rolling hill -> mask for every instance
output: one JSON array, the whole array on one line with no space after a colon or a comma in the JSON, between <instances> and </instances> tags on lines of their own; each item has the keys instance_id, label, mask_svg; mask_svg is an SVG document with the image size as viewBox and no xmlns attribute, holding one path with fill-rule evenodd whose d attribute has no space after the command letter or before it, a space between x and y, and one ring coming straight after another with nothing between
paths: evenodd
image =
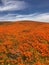
<instances>
[{"instance_id":1,"label":"rolling hill","mask_svg":"<svg viewBox=\"0 0 49 65\"><path fill-rule=\"evenodd\" d=\"M0 65L49 65L49 23L43 23L45 22L41 23L43 22L29 21L18 21L14 22L0 22Z\"/></svg>"}]
</instances>

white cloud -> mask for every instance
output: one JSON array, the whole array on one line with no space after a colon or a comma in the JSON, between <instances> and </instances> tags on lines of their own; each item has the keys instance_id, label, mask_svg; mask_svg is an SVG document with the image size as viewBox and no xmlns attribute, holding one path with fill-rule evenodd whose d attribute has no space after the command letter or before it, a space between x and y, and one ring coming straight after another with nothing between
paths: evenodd
<instances>
[{"instance_id":1,"label":"white cloud","mask_svg":"<svg viewBox=\"0 0 49 65\"><path fill-rule=\"evenodd\" d=\"M45 22L49 22L49 13L41 13L43 14L38 13L34 13L34 14L23 15L17 14L9 14L1 17L0 15L0 21L14 21L23 20L27 20L38 21Z\"/></svg>"},{"instance_id":2,"label":"white cloud","mask_svg":"<svg viewBox=\"0 0 49 65\"><path fill-rule=\"evenodd\" d=\"M0 11L10 11L17 10L21 10L27 8L27 3L25 1L13 0L2 0L3 5L1 6L0 7Z\"/></svg>"}]
</instances>

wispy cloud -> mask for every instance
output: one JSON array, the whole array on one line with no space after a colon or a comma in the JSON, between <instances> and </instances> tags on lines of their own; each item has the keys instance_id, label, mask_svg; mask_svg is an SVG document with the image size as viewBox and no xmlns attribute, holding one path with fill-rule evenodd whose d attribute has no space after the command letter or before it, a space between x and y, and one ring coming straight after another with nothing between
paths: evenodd
<instances>
[{"instance_id":1,"label":"wispy cloud","mask_svg":"<svg viewBox=\"0 0 49 65\"><path fill-rule=\"evenodd\" d=\"M1 6L0 7L0 11L9 11L18 10L22 10L26 8L27 8L27 3L25 1L15 0L2 0L3 5Z\"/></svg>"},{"instance_id":2,"label":"wispy cloud","mask_svg":"<svg viewBox=\"0 0 49 65\"><path fill-rule=\"evenodd\" d=\"M0 15L0 21L14 21L23 20L27 20L38 21L45 22L49 22L49 13L41 13L43 14L38 13L34 13L34 14L23 15L19 14L9 14L1 17Z\"/></svg>"}]
</instances>

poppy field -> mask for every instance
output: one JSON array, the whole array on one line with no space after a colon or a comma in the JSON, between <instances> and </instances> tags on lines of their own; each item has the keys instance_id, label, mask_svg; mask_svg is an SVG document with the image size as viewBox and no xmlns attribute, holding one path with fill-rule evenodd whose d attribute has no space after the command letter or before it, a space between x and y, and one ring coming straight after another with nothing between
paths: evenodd
<instances>
[{"instance_id":1,"label":"poppy field","mask_svg":"<svg viewBox=\"0 0 49 65\"><path fill-rule=\"evenodd\" d=\"M1 23L0 24L0 65L49 65L49 23L36 22L28 21L21 21L19 22L11 22L7 23L9 22L5 23L7 22L3 23L5 22Z\"/></svg>"}]
</instances>

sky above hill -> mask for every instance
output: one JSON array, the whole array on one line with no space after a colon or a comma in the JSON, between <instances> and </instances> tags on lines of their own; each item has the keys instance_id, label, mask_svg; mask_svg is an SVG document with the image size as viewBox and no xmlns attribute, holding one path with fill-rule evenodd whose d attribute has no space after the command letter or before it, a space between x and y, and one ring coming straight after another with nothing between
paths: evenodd
<instances>
[{"instance_id":1,"label":"sky above hill","mask_svg":"<svg viewBox=\"0 0 49 65\"><path fill-rule=\"evenodd\" d=\"M36 21L49 22L49 0L0 0L0 21L4 21L5 20L10 21L8 20L12 21L15 20L13 21L18 20L32 20Z\"/></svg>"}]
</instances>

